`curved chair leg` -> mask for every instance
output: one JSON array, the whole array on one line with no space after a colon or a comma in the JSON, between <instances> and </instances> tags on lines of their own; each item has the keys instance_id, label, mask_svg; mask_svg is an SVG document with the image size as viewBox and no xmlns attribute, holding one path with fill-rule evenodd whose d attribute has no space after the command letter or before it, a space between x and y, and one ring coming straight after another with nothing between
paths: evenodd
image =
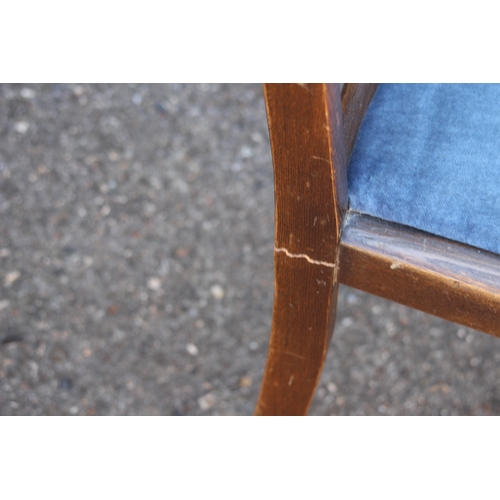
<instances>
[{"instance_id":1,"label":"curved chair leg","mask_svg":"<svg viewBox=\"0 0 500 500\"><path fill-rule=\"evenodd\" d=\"M276 288L271 337L266 368L256 411L256 415L306 415L320 377L333 328L337 296L337 283L330 268L316 267L304 259L297 262L287 262L290 258L284 254L278 254L275 259L276 273Z\"/></svg>"},{"instance_id":2,"label":"curved chair leg","mask_svg":"<svg viewBox=\"0 0 500 500\"><path fill-rule=\"evenodd\" d=\"M341 227L347 199L344 141L339 87L335 84L271 84L264 87L272 149L275 179L275 294L271 337L265 373L255 413L259 415L303 415L307 413L322 370L334 324L337 294L337 254Z\"/></svg>"}]
</instances>

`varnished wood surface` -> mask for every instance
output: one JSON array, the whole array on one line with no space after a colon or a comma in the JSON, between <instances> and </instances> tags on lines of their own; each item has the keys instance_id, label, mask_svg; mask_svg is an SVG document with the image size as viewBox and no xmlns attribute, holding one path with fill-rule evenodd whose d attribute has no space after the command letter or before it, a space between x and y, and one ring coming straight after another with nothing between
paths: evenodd
<instances>
[{"instance_id":1,"label":"varnished wood surface","mask_svg":"<svg viewBox=\"0 0 500 500\"><path fill-rule=\"evenodd\" d=\"M344 228L340 248L339 281L347 285L496 336L500 336L500 256L403 226L360 214L348 214Z\"/></svg>"},{"instance_id":2,"label":"varnished wood surface","mask_svg":"<svg viewBox=\"0 0 500 500\"><path fill-rule=\"evenodd\" d=\"M307 412L322 369L335 317L336 293L336 261L339 237L347 202L347 188L340 94L338 84L270 84L264 86L273 159L275 182L275 292L271 338L264 377L256 410L256 415L302 415Z\"/></svg>"},{"instance_id":3,"label":"varnished wood surface","mask_svg":"<svg viewBox=\"0 0 500 500\"><path fill-rule=\"evenodd\" d=\"M342 104L346 155L347 163L349 161L356 139L360 127L369 105L375 93L378 84L374 83L349 83L343 85L342 92Z\"/></svg>"}]
</instances>

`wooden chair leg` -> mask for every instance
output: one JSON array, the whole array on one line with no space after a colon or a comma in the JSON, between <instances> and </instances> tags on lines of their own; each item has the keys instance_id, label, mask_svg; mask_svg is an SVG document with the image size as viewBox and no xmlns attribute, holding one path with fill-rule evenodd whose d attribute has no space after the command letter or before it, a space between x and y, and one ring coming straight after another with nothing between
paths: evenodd
<instances>
[{"instance_id":1,"label":"wooden chair leg","mask_svg":"<svg viewBox=\"0 0 500 500\"><path fill-rule=\"evenodd\" d=\"M283 252L276 255L275 262L277 276L272 329L267 364L255 415L306 415L320 377L334 325L338 284L335 280L334 270L321 264L314 264L302 258L292 258Z\"/></svg>"},{"instance_id":2,"label":"wooden chair leg","mask_svg":"<svg viewBox=\"0 0 500 500\"><path fill-rule=\"evenodd\" d=\"M275 181L275 294L271 337L265 373L255 415L303 415L307 413L319 379L334 325L337 295L338 246L341 226L346 204L345 153L339 87L335 84L281 84L264 86L273 157Z\"/></svg>"}]
</instances>

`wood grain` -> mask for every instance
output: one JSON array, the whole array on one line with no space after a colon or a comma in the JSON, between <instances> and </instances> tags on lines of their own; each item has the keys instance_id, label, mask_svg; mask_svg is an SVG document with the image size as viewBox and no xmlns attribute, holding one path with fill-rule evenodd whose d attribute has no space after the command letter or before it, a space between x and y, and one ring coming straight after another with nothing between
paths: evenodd
<instances>
[{"instance_id":1,"label":"wood grain","mask_svg":"<svg viewBox=\"0 0 500 500\"><path fill-rule=\"evenodd\" d=\"M500 256L407 227L360 214L350 213L347 217L340 246L339 282L437 316L500 337Z\"/></svg>"},{"instance_id":2,"label":"wood grain","mask_svg":"<svg viewBox=\"0 0 500 500\"><path fill-rule=\"evenodd\" d=\"M369 105L376 91L378 84L374 83L350 83L344 85L342 89L342 104L345 142L346 158L348 164L356 139L360 127Z\"/></svg>"},{"instance_id":3,"label":"wood grain","mask_svg":"<svg viewBox=\"0 0 500 500\"><path fill-rule=\"evenodd\" d=\"M323 366L334 322L337 291L336 272L338 243L347 203L347 184L340 93L338 84L269 84L264 87L274 167L275 187L275 293L271 337L265 373L255 413L259 415L302 415L307 412Z\"/></svg>"}]
</instances>

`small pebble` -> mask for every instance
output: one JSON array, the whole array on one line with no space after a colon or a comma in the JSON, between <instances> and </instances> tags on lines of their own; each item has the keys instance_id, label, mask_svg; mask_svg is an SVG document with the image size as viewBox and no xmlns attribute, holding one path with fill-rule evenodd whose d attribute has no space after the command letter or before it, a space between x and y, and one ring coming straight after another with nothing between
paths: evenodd
<instances>
[{"instance_id":1,"label":"small pebble","mask_svg":"<svg viewBox=\"0 0 500 500\"><path fill-rule=\"evenodd\" d=\"M330 383L327 384L327 390L331 393L336 393L338 388L337 387L335 383L330 382Z\"/></svg>"},{"instance_id":2,"label":"small pebble","mask_svg":"<svg viewBox=\"0 0 500 500\"><path fill-rule=\"evenodd\" d=\"M14 128L16 131L17 132L21 134L25 134L28 130L30 126L29 122L25 121L20 121L15 123Z\"/></svg>"},{"instance_id":3,"label":"small pebble","mask_svg":"<svg viewBox=\"0 0 500 500\"><path fill-rule=\"evenodd\" d=\"M110 304L112 305L108 306L107 310L106 310L108 315L115 315L119 310L119 306L116 304Z\"/></svg>"},{"instance_id":4,"label":"small pebble","mask_svg":"<svg viewBox=\"0 0 500 500\"><path fill-rule=\"evenodd\" d=\"M263 138L261 134L257 132L253 132L251 136L252 140L257 143L261 143L263 140Z\"/></svg>"},{"instance_id":5,"label":"small pebble","mask_svg":"<svg viewBox=\"0 0 500 500\"><path fill-rule=\"evenodd\" d=\"M347 303L351 305L359 304L360 301L358 297L354 294L350 293L347 297Z\"/></svg>"},{"instance_id":6,"label":"small pebble","mask_svg":"<svg viewBox=\"0 0 500 500\"><path fill-rule=\"evenodd\" d=\"M120 155L117 151L113 150L109 150L107 155L109 160L114 162L119 160L120 159Z\"/></svg>"},{"instance_id":7,"label":"small pebble","mask_svg":"<svg viewBox=\"0 0 500 500\"><path fill-rule=\"evenodd\" d=\"M83 261L85 266L88 267L92 266L93 262L94 264L94 259L90 256L84 256Z\"/></svg>"},{"instance_id":8,"label":"small pebble","mask_svg":"<svg viewBox=\"0 0 500 500\"><path fill-rule=\"evenodd\" d=\"M344 327L349 327L353 325L354 323L353 319L350 317L346 317L341 320L341 325Z\"/></svg>"},{"instance_id":9,"label":"small pebble","mask_svg":"<svg viewBox=\"0 0 500 500\"><path fill-rule=\"evenodd\" d=\"M251 148L247 145L244 145L241 149L240 151L240 155L244 158L249 158L253 156L253 152Z\"/></svg>"},{"instance_id":10,"label":"small pebble","mask_svg":"<svg viewBox=\"0 0 500 500\"><path fill-rule=\"evenodd\" d=\"M176 255L179 257L183 258L187 256L189 252L188 251L187 249L183 248L180 248L176 249Z\"/></svg>"},{"instance_id":11,"label":"small pebble","mask_svg":"<svg viewBox=\"0 0 500 500\"><path fill-rule=\"evenodd\" d=\"M5 287L9 287L10 286L20 277L20 272L17 270L16 270L9 272L6 276L4 282Z\"/></svg>"},{"instance_id":12,"label":"small pebble","mask_svg":"<svg viewBox=\"0 0 500 500\"><path fill-rule=\"evenodd\" d=\"M210 409L215 405L217 401L216 397L214 393L208 393L198 399L198 403L200 407L201 410L204 411Z\"/></svg>"},{"instance_id":13,"label":"small pebble","mask_svg":"<svg viewBox=\"0 0 500 500\"><path fill-rule=\"evenodd\" d=\"M196 345L190 343L186 345L186 350L189 354L193 356L197 356L199 354L199 350Z\"/></svg>"},{"instance_id":14,"label":"small pebble","mask_svg":"<svg viewBox=\"0 0 500 500\"><path fill-rule=\"evenodd\" d=\"M36 92L32 89L28 88L23 88L20 93L21 97L22 97L25 99L32 99L36 96Z\"/></svg>"},{"instance_id":15,"label":"small pebble","mask_svg":"<svg viewBox=\"0 0 500 500\"><path fill-rule=\"evenodd\" d=\"M219 285L212 285L210 289L210 291L213 297L219 300L223 298L225 294L225 292L223 288Z\"/></svg>"},{"instance_id":16,"label":"small pebble","mask_svg":"<svg viewBox=\"0 0 500 500\"><path fill-rule=\"evenodd\" d=\"M239 385L241 388L248 387L252 385L253 381L251 377L247 375L244 375L240 380Z\"/></svg>"},{"instance_id":17,"label":"small pebble","mask_svg":"<svg viewBox=\"0 0 500 500\"><path fill-rule=\"evenodd\" d=\"M111 212L111 209L109 205L104 205L100 211L102 216L105 217Z\"/></svg>"},{"instance_id":18,"label":"small pebble","mask_svg":"<svg viewBox=\"0 0 500 500\"><path fill-rule=\"evenodd\" d=\"M436 328L434 327L429 330L430 335L434 337L438 337L442 336L443 332L441 328Z\"/></svg>"},{"instance_id":19,"label":"small pebble","mask_svg":"<svg viewBox=\"0 0 500 500\"><path fill-rule=\"evenodd\" d=\"M119 342L126 338L126 333L123 331L117 328L115 328L113 332L112 339L114 341Z\"/></svg>"},{"instance_id":20,"label":"small pebble","mask_svg":"<svg viewBox=\"0 0 500 500\"><path fill-rule=\"evenodd\" d=\"M470 360L470 362L471 366L475 367L479 365L481 362L481 358L479 357L475 357Z\"/></svg>"},{"instance_id":21,"label":"small pebble","mask_svg":"<svg viewBox=\"0 0 500 500\"><path fill-rule=\"evenodd\" d=\"M161 287L161 281L159 278L155 277L152 277L148 279L147 285L148 289L155 291L159 290Z\"/></svg>"}]
</instances>

